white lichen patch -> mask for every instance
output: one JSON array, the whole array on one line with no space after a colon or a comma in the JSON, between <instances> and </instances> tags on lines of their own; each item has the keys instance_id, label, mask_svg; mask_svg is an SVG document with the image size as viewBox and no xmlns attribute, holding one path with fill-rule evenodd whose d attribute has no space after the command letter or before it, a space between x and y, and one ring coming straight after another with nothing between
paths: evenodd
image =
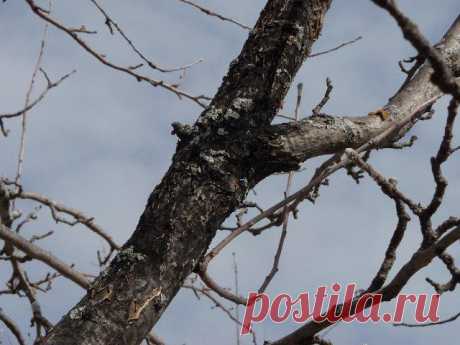
<instances>
[{"instance_id":1,"label":"white lichen patch","mask_svg":"<svg viewBox=\"0 0 460 345\"><path fill-rule=\"evenodd\" d=\"M203 153L202 151L200 154L200 158L207 162L207 163L215 169L221 167L230 155L229 154L229 153L223 150L215 150L211 149Z\"/></svg>"},{"instance_id":2,"label":"white lichen patch","mask_svg":"<svg viewBox=\"0 0 460 345\"><path fill-rule=\"evenodd\" d=\"M219 119L222 113L222 109L212 106L206 113L205 116L208 119L214 120L215 121Z\"/></svg>"},{"instance_id":3,"label":"white lichen patch","mask_svg":"<svg viewBox=\"0 0 460 345\"><path fill-rule=\"evenodd\" d=\"M276 75L280 75L284 73L284 74L289 75L289 73L286 69L278 68L276 71Z\"/></svg>"},{"instance_id":4,"label":"white lichen patch","mask_svg":"<svg viewBox=\"0 0 460 345\"><path fill-rule=\"evenodd\" d=\"M243 111L247 112L253 109L254 104L253 99L241 97L237 98L232 102L232 106L238 111Z\"/></svg>"},{"instance_id":5,"label":"white lichen patch","mask_svg":"<svg viewBox=\"0 0 460 345\"><path fill-rule=\"evenodd\" d=\"M201 154L200 152L200 158L207 162L211 164L213 164L215 161L213 157L202 152Z\"/></svg>"},{"instance_id":6,"label":"white lichen patch","mask_svg":"<svg viewBox=\"0 0 460 345\"><path fill-rule=\"evenodd\" d=\"M219 156L224 157L228 157L230 156L229 153L224 150L216 150L210 149L209 151L212 156L217 157Z\"/></svg>"},{"instance_id":7,"label":"white lichen patch","mask_svg":"<svg viewBox=\"0 0 460 345\"><path fill-rule=\"evenodd\" d=\"M81 306L83 307L78 307L71 310L69 314L69 316L72 320L76 320L81 319L86 308L85 306Z\"/></svg>"},{"instance_id":8,"label":"white lichen patch","mask_svg":"<svg viewBox=\"0 0 460 345\"><path fill-rule=\"evenodd\" d=\"M240 117L240 115L236 112L231 109L228 109L226 113L224 115L224 119L230 120L233 119L239 119Z\"/></svg>"}]
</instances>

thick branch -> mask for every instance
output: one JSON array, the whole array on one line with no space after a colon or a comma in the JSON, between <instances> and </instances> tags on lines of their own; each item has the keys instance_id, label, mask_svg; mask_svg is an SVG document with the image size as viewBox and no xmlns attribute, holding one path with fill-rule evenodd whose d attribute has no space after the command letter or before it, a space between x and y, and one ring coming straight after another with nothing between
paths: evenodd
<instances>
[{"instance_id":1,"label":"thick branch","mask_svg":"<svg viewBox=\"0 0 460 345\"><path fill-rule=\"evenodd\" d=\"M261 151L268 150L261 154L269 156L260 158L278 164L283 161L288 167L304 161L309 158L327 154L331 154L348 147L355 148L370 140L383 130L389 124L378 116L371 115L362 117L344 117L314 116L303 120L298 123L293 122L275 125L260 130L259 134ZM417 109L442 95L442 91L431 81L433 70L428 62L419 71L383 108L391 114L391 120L398 122ZM458 17L442 41L437 45L438 50L445 59L448 66L457 78L460 77L460 17ZM397 137L407 132L414 123L410 123Z\"/></svg>"},{"instance_id":2,"label":"thick branch","mask_svg":"<svg viewBox=\"0 0 460 345\"><path fill-rule=\"evenodd\" d=\"M228 134L238 132L248 144L253 138L252 131L261 126L269 124L280 107L294 77L320 32L324 17L331 0L269 0L239 57L232 65L210 107L205 110L194 127L176 126L178 135L181 139L170 169L151 195L136 230L106 271L96 279L93 290L111 291L112 298L106 299L103 304L95 301L96 296L89 294L56 325L44 341L45 345L70 344L88 345L103 344L137 345L142 341L180 288L184 280L198 264L220 225L244 199L248 190L259 180L247 162L253 154L249 149L249 145L240 145Z\"/></svg>"},{"instance_id":3,"label":"thick branch","mask_svg":"<svg viewBox=\"0 0 460 345\"><path fill-rule=\"evenodd\" d=\"M292 169L300 162L312 156L336 152L342 148L360 146L392 124L392 121L384 121L377 115L354 119L312 118L297 125L272 126L268 129L259 129L269 125L280 107L294 77L319 34L330 0L269 0L240 55L233 63L210 107L205 110L193 127L175 125L180 140L172 165L163 179L150 196L145 210L134 233L108 268L95 280L94 291L109 291L112 297L101 300L98 294L88 294L65 316L44 341L45 345L70 344L88 345L103 344L137 345L142 341L175 295L185 279L197 266L220 225L244 199L248 190L261 180L276 171ZM431 84L431 69L425 66L384 108L393 121L401 121L414 112L423 111L441 95L439 89ZM454 33L443 42L442 52L454 52L448 60L452 69L458 72L459 26L458 20L452 29ZM416 271L421 263L417 260L414 264ZM448 238L450 234L460 232L455 230L443 238ZM387 294L394 293L393 288Z\"/></svg>"}]
</instances>

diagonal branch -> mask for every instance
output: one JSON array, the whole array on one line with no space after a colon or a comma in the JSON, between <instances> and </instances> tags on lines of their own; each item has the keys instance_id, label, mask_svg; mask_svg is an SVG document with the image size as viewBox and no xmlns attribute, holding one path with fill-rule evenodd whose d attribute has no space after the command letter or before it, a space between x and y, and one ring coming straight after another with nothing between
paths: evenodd
<instances>
[{"instance_id":1,"label":"diagonal branch","mask_svg":"<svg viewBox=\"0 0 460 345\"><path fill-rule=\"evenodd\" d=\"M151 68L159 71L165 73L180 71L184 71L189 68L203 61L203 59L200 59L193 63L183 66L171 68L166 68L162 67L155 63L144 55L134 44L132 40L127 36L120 26L102 7L96 0L90 0L102 15L104 15L105 23L113 35L114 32L113 27L118 32L127 44L128 44L135 54Z\"/></svg>"},{"instance_id":2,"label":"diagonal branch","mask_svg":"<svg viewBox=\"0 0 460 345\"><path fill-rule=\"evenodd\" d=\"M8 329L12 332L19 344L20 345L26 345L26 343L22 334L17 324L7 315L3 312L2 308L0 308L0 321L2 321Z\"/></svg>"},{"instance_id":3,"label":"diagonal branch","mask_svg":"<svg viewBox=\"0 0 460 345\"><path fill-rule=\"evenodd\" d=\"M90 283L84 275L76 271L56 257L50 253L33 244L9 229L0 223L0 238L11 243L16 247L33 258L43 262L57 271L83 288L87 290L90 286Z\"/></svg>"},{"instance_id":4,"label":"diagonal branch","mask_svg":"<svg viewBox=\"0 0 460 345\"><path fill-rule=\"evenodd\" d=\"M249 26L242 24L232 18L226 17L214 11L212 11L191 1L187 0L177 0L179 1L186 4L191 6L197 9L205 14L209 16L215 17L223 21L229 22L234 24L245 30L252 30Z\"/></svg>"},{"instance_id":5,"label":"diagonal branch","mask_svg":"<svg viewBox=\"0 0 460 345\"><path fill-rule=\"evenodd\" d=\"M129 75L133 77L138 81L143 81L155 87L161 87L175 94L181 99L183 97L191 100L203 108L206 108L206 104L202 101L209 99L203 95L195 96L179 89L174 85L167 83L162 80L157 80L135 72L135 69L140 66L130 67L124 67L116 64L108 60L104 55L99 53L88 45L85 41L78 36L77 32L67 27L50 16L48 12L37 5L34 0L25 0L33 12L38 16L57 29L65 33L78 43L81 47L102 64L112 69Z\"/></svg>"},{"instance_id":6,"label":"diagonal branch","mask_svg":"<svg viewBox=\"0 0 460 345\"><path fill-rule=\"evenodd\" d=\"M410 218L406 212L403 203L399 200L395 200L397 213L398 217L398 223L389 244L385 254L385 257L378 271L366 291L374 291L380 289L383 285L387 279L388 275L396 260L396 250L401 243L408 225Z\"/></svg>"},{"instance_id":7,"label":"diagonal branch","mask_svg":"<svg viewBox=\"0 0 460 345\"><path fill-rule=\"evenodd\" d=\"M250 168L255 163L254 154L246 144L253 140L252 132L261 126L269 124L281 106L295 75L310 52L311 47L319 35L331 0L269 0L236 61L231 64L229 71L211 104L202 114L193 128L176 126L180 140L171 167L149 198L145 209L133 234L103 274L96 279L95 285L102 287L110 285L116 298L105 300L91 316L92 322L81 322L81 314L75 315L75 310L85 310L91 306L92 298L87 294L53 329L44 341L44 345L69 343L82 344L139 344L160 317L187 277L195 269L221 224L242 202L250 188L260 181ZM245 133L244 141L238 143L232 140L230 133ZM137 305L142 307L135 320L130 317L130 313ZM242 154L238 147L247 148L246 153Z\"/></svg>"},{"instance_id":8,"label":"diagonal branch","mask_svg":"<svg viewBox=\"0 0 460 345\"><path fill-rule=\"evenodd\" d=\"M56 202L47 197L41 195L36 193L20 191L15 197L20 198L18 199L32 200L44 205L50 208L53 217L56 222L64 222L70 225L75 225L76 223L80 223L84 225L89 229L104 239L109 245L112 250L117 250L121 248L106 231L100 226L94 222L94 218L90 217L86 215L80 211L66 206L62 204ZM63 219L57 215L57 211L72 216L75 220L75 222L70 222Z\"/></svg>"},{"instance_id":9,"label":"diagonal branch","mask_svg":"<svg viewBox=\"0 0 460 345\"><path fill-rule=\"evenodd\" d=\"M417 250L407 263L399 270L394 278L386 286L374 292L382 295L382 301L388 301L394 298L402 289L413 276L416 273L431 263L432 260L454 243L460 240L460 227L457 227L445 236L432 245L425 249L421 248ZM276 341L268 343L272 345L311 344L314 336L322 330L330 326L335 323L326 320L321 323L313 322L309 322L292 333ZM351 310L355 310L358 298L355 298L352 303ZM338 305L337 310L343 309L343 305Z\"/></svg>"},{"instance_id":10,"label":"diagonal branch","mask_svg":"<svg viewBox=\"0 0 460 345\"><path fill-rule=\"evenodd\" d=\"M62 82L66 79L72 74L76 72L72 70L72 72L65 75L55 82L51 82L48 78L47 81L47 87L32 101L27 104L23 109L13 112L0 114L0 123L2 134L7 137L8 131L3 127L4 123L2 122L6 119L9 119L22 116L26 113L33 108L43 100L50 90L58 86Z\"/></svg>"},{"instance_id":11,"label":"diagonal branch","mask_svg":"<svg viewBox=\"0 0 460 345\"><path fill-rule=\"evenodd\" d=\"M311 157L332 153L337 153L317 174L307 187L266 212L286 208L292 210L326 177L349 163L347 156L340 153L348 146L359 152L374 148L403 134L443 93L431 81L432 69L428 66L423 67L404 89L396 95L388 106L366 117L352 120L344 118L335 120L327 116L302 121L296 130L292 124L269 126L280 108L296 73L309 53L312 45L319 35L330 0L269 0L237 59L231 65L228 73L209 107L201 115L193 127L175 125L180 140L171 166L161 182L151 194L135 231L106 271L96 279L95 285L101 288L108 287L117 298L105 300L91 316L92 322L82 322L75 310L86 310L91 307L92 297L88 294L53 329L43 343L49 345L68 343L85 344L139 344L160 317L188 275L202 264L201 260L220 225L243 201L248 191L261 180L276 172L296 169L300 162ZM384 294L389 297L419 269L460 237L460 230L454 229L410 261L390 284L383 288ZM454 52L450 64L457 67L460 48L455 37L446 37L441 50ZM129 315L136 306L142 306L134 321ZM456 23L452 29L458 37L460 24ZM248 229L250 224L245 229L232 231L232 235ZM262 213L259 219L264 219L267 214Z\"/></svg>"},{"instance_id":12,"label":"diagonal branch","mask_svg":"<svg viewBox=\"0 0 460 345\"><path fill-rule=\"evenodd\" d=\"M377 5L385 9L396 21L400 27L405 38L416 48L420 55L424 56L428 59L436 73L433 75L434 81L441 89L445 93L450 94L458 100L460 100L460 84L456 82L452 71L448 66L444 57L437 50L432 47L430 43L421 33L416 24L411 21L408 17L399 10L394 0L371 0ZM456 22L460 21L460 16L458 16Z\"/></svg>"}]
</instances>

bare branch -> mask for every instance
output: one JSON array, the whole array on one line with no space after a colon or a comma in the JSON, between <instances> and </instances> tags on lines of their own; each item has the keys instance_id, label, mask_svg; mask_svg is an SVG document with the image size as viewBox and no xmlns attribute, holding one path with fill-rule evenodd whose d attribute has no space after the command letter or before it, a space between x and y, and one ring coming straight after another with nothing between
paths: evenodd
<instances>
[{"instance_id":1,"label":"bare branch","mask_svg":"<svg viewBox=\"0 0 460 345\"><path fill-rule=\"evenodd\" d=\"M240 23L237 21L233 19L224 16L194 3L192 1L186 0L177 0L183 3L187 4L199 10L207 15L215 17L223 21L229 22L234 24L245 30L251 30L251 28L250 27Z\"/></svg>"},{"instance_id":2,"label":"bare branch","mask_svg":"<svg viewBox=\"0 0 460 345\"><path fill-rule=\"evenodd\" d=\"M11 243L16 247L31 257L43 262L57 271L83 288L87 290L90 286L90 282L84 277L84 275L76 271L56 257L33 244L15 233L0 223L0 238Z\"/></svg>"},{"instance_id":3,"label":"bare branch","mask_svg":"<svg viewBox=\"0 0 460 345\"><path fill-rule=\"evenodd\" d=\"M233 231L213 248L208 253L202 261L205 266L227 246L231 242L242 233L246 231L263 219L269 218L286 205L289 205L289 210L292 211L296 209L298 204L310 196L315 187L319 186L327 177L346 166L350 163L350 159L345 155L338 154L327 161L320 167L307 185L295 193L264 211ZM365 152L372 148L378 147L384 143L402 128L422 114L424 110L436 100L439 96L434 97L421 105L399 122L393 122L384 126L379 128L378 134L367 141L356 149L356 152ZM314 153L315 147L306 148L306 143L294 141L287 143L290 147L286 152L299 152L299 154L305 155L305 150L312 150ZM322 144L314 140L309 142ZM299 148L292 148L299 143ZM415 211L418 208L413 205ZM299 126L293 127L298 130ZM307 151L306 157L310 156ZM409 199L405 200L410 203ZM279 146L275 148L279 150Z\"/></svg>"},{"instance_id":4,"label":"bare branch","mask_svg":"<svg viewBox=\"0 0 460 345\"><path fill-rule=\"evenodd\" d=\"M456 81L454 75L447 65L443 57L436 49L432 47L428 40L422 35L415 23L414 23L399 10L394 0L371 0L377 5L385 9L396 21L400 27L405 38L416 48L420 55L427 58L433 67L435 74L433 74L433 81L440 87L443 92L448 93L460 101L460 86ZM460 16L456 18L456 22L460 21Z\"/></svg>"},{"instance_id":5,"label":"bare branch","mask_svg":"<svg viewBox=\"0 0 460 345\"><path fill-rule=\"evenodd\" d=\"M433 176L436 184L436 188L431 201L421 214L420 220L425 238L424 239L426 244L434 239L435 235L433 231L431 223L431 218L439 208L444 197L447 186L447 179L443 176L441 166L447 160L451 154L452 148L453 128L457 114L458 107L460 102L454 99L453 97L448 107L448 115L443 138L436 156L431 158L431 164Z\"/></svg>"},{"instance_id":6,"label":"bare branch","mask_svg":"<svg viewBox=\"0 0 460 345\"><path fill-rule=\"evenodd\" d=\"M78 223L84 225L92 231L101 237L109 244L111 248L116 250L120 249L120 247L105 230L94 222L94 218L86 215L80 211L77 210L56 202L44 196L40 195L36 193L26 192L20 191L15 197L22 199L31 200L35 201L49 207L52 213L53 219L57 222L61 222L65 223L69 225L74 225ZM57 212L61 212L72 216L75 220L74 222L70 222L57 215Z\"/></svg>"},{"instance_id":7,"label":"bare branch","mask_svg":"<svg viewBox=\"0 0 460 345\"><path fill-rule=\"evenodd\" d=\"M194 62L184 66L169 68L160 67L159 65L153 62L149 59L135 46L133 42L125 33L121 28L117 22L112 19L108 14L100 5L96 0L90 0L104 17L105 23L109 29L112 34L114 33L113 28L118 32L136 54L151 68L159 71L165 73L180 71L183 71L195 65L204 61L202 58Z\"/></svg>"},{"instance_id":8,"label":"bare branch","mask_svg":"<svg viewBox=\"0 0 460 345\"><path fill-rule=\"evenodd\" d=\"M331 91L332 91L333 87L331 80L328 78L327 77L326 82L327 88L324 96L318 105L312 110L312 114L315 116L319 116L322 109L326 104L329 100Z\"/></svg>"},{"instance_id":9,"label":"bare branch","mask_svg":"<svg viewBox=\"0 0 460 345\"><path fill-rule=\"evenodd\" d=\"M207 271L206 267L201 267L199 271L197 272L201 279L206 285L209 288L215 292L220 296L224 298L237 304L243 305L247 305L247 300L243 297L242 296L238 296L234 294L228 290L221 287L211 278L207 272Z\"/></svg>"},{"instance_id":10,"label":"bare branch","mask_svg":"<svg viewBox=\"0 0 460 345\"><path fill-rule=\"evenodd\" d=\"M26 1L33 12L38 16L56 28L62 31L71 37L75 41L85 50L91 55L104 65L115 70L125 73L133 77L138 81L143 81L155 87L160 87L174 93L180 99L183 97L191 100L205 109L208 106L202 101L209 100L209 98L203 95L195 96L181 90L171 84L169 84L162 80L158 80L136 73L133 68L120 66L113 63L106 59L105 55L98 53L79 37L77 33L73 32L68 28L51 17L37 5L34 0L26 0Z\"/></svg>"},{"instance_id":11,"label":"bare branch","mask_svg":"<svg viewBox=\"0 0 460 345\"><path fill-rule=\"evenodd\" d=\"M280 259L285 242L287 234L288 225L289 217L289 211L286 206L283 211L283 225L277 249L275 255L272 267L269 273L266 277L261 286L258 290L259 293L263 293L267 288L279 269L279 265ZM299 121L299 110L301 102L303 88L303 84L299 83L297 86L297 98L295 110L294 115L295 121ZM286 188L284 194L284 198L288 197L290 193L292 182L294 176L294 172L289 172Z\"/></svg>"},{"instance_id":12,"label":"bare branch","mask_svg":"<svg viewBox=\"0 0 460 345\"><path fill-rule=\"evenodd\" d=\"M448 318L447 319L435 322L426 323L420 324L398 323L393 324L393 326L398 327L407 327L411 328L420 327L428 327L440 325L452 322L456 320L460 317L460 313L458 313Z\"/></svg>"},{"instance_id":13,"label":"bare branch","mask_svg":"<svg viewBox=\"0 0 460 345\"><path fill-rule=\"evenodd\" d=\"M19 344L20 345L26 345L26 343L22 334L19 328L15 322L4 313L1 307L0 308L0 319L11 332L15 337Z\"/></svg>"},{"instance_id":14,"label":"bare branch","mask_svg":"<svg viewBox=\"0 0 460 345\"><path fill-rule=\"evenodd\" d=\"M313 53L308 56L308 58L316 57L319 56L327 54L338 50L342 48L343 47L350 45L362 39L363 37L361 36L359 36L354 39L343 43L333 48L323 51L317 53Z\"/></svg>"},{"instance_id":15,"label":"bare branch","mask_svg":"<svg viewBox=\"0 0 460 345\"><path fill-rule=\"evenodd\" d=\"M454 243L460 239L460 227L457 227L435 243L425 249L419 248L410 259L398 272L388 285L374 292L382 294L382 301L388 301L394 298L414 275L423 268L430 264L432 260ZM321 323L313 322L309 322L292 333L276 341L270 343L270 345L284 345L301 343L308 344L312 344L313 337L322 330L336 323L326 320ZM353 300L351 310L355 310L358 297ZM343 305L339 305L337 310L343 309Z\"/></svg>"},{"instance_id":16,"label":"bare branch","mask_svg":"<svg viewBox=\"0 0 460 345\"><path fill-rule=\"evenodd\" d=\"M396 181L392 180L388 180L384 177L376 170L369 164L364 161L353 149L346 149L345 152L354 163L358 165L361 169L367 172L375 181L381 188L384 193L391 198L396 201L400 200L406 204L410 208L414 214L418 215L421 213L421 209L420 205L416 203L409 198L405 196L402 192L398 190Z\"/></svg>"},{"instance_id":17,"label":"bare branch","mask_svg":"<svg viewBox=\"0 0 460 345\"><path fill-rule=\"evenodd\" d=\"M385 257L378 271L366 291L375 291L381 288L387 279L388 275L396 260L396 251L400 244L403 238L409 222L410 218L407 214L403 204L398 198L395 202L398 216L398 223L391 239L388 247L385 254Z\"/></svg>"},{"instance_id":18,"label":"bare branch","mask_svg":"<svg viewBox=\"0 0 460 345\"><path fill-rule=\"evenodd\" d=\"M9 119L22 116L33 108L42 101L50 90L57 86L76 71L72 71L72 72L65 75L55 82L48 82L47 86L43 92L40 95L21 110L10 113L6 113L0 114L0 125L4 126L3 125L3 119ZM7 130L3 128L2 132L4 136L7 136L8 132Z\"/></svg>"}]
</instances>

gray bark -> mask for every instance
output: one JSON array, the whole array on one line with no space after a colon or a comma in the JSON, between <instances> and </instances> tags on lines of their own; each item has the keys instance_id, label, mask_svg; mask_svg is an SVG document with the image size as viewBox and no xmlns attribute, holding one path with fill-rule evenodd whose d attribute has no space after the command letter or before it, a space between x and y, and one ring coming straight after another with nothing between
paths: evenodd
<instances>
[{"instance_id":1,"label":"gray bark","mask_svg":"<svg viewBox=\"0 0 460 345\"><path fill-rule=\"evenodd\" d=\"M268 126L262 129L258 135L260 139L260 147L268 146L267 151L267 159L278 162L302 162L310 158L326 154L332 154L348 147L355 148L365 143L382 131L385 124L379 116L350 116L338 117L324 116L320 117L316 116L302 120L298 123L291 123ZM383 108L390 114L391 120L399 122L432 99L442 95L441 90L431 82L433 71L429 64L425 64L407 84L393 96ZM460 77L460 15L452 25L442 40L436 45L456 77ZM397 140L410 129L410 125L391 140Z\"/></svg>"}]
</instances>

